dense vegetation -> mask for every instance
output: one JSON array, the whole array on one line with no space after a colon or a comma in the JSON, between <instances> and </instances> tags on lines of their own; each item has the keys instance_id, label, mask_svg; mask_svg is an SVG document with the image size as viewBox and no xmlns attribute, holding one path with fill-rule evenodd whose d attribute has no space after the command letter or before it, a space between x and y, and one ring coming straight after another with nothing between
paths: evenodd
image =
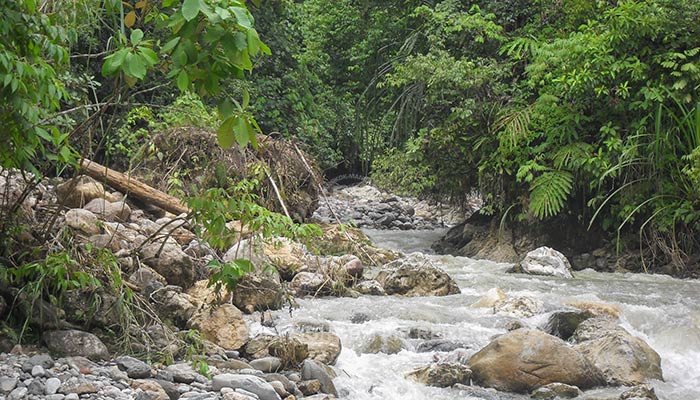
<instances>
[{"instance_id":1,"label":"dense vegetation","mask_svg":"<svg viewBox=\"0 0 700 400\"><path fill-rule=\"evenodd\" d=\"M138 1L80 0L67 9L61 2L26 0L4 3L0 31L6 40L0 47L0 76L4 132L0 148L1 165L41 173L73 163L79 154L125 167L158 128L188 121L184 110L197 113L190 121L218 128L222 145L254 142L256 130L300 139L329 174L370 173L376 183L404 194L439 196L458 202L476 188L487 202L484 211L507 223L564 223L584 228L592 226L631 249L642 245L648 260L683 268L695 264L700 250L700 105L700 3L677 0L590 1L586 0L429 1L407 0L271 0L253 4L230 0Z\"/></svg>"}]
</instances>

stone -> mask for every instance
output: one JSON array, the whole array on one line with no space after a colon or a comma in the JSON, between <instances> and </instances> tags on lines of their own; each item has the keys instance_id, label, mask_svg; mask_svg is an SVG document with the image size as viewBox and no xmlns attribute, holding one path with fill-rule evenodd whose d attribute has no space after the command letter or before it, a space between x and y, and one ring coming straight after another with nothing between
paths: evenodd
<instances>
[{"instance_id":1,"label":"stone","mask_svg":"<svg viewBox=\"0 0 700 400\"><path fill-rule=\"evenodd\" d=\"M188 289L194 284L195 278L195 274L192 261L188 255L182 251L178 245L166 242L165 244L159 243L153 243L146 246L141 250L141 254L143 262L167 279L168 284L180 286L184 289Z\"/></svg>"},{"instance_id":2,"label":"stone","mask_svg":"<svg viewBox=\"0 0 700 400\"><path fill-rule=\"evenodd\" d=\"M26 387L17 387L11 391L7 397L7 400L25 400L28 394L28 388Z\"/></svg>"},{"instance_id":3,"label":"stone","mask_svg":"<svg viewBox=\"0 0 700 400\"><path fill-rule=\"evenodd\" d=\"M300 381L297 385L298 388L304 396L310 396L319 393L321 389L321 385L320 381L316 379Z\"/></svg>"},{"instance_id":4,"label":"stone","mask_svg":"<svg viewBox=\"0 0 700 400\"><path fill-rule=\"evenodd\" d=\"M4 393L9 393L13 391L17 385L18 383L18 378L3 377L1 378L0 379L0 391Z\"/></svg>"},{"instance_id":5,"label":"stone","mask_svg":"<svg viewBox=\"0 0 700 400\"><path fill-rule=\"evenodd\" d=\"M366 295L383 296L387 295L384 289L380 283L373 279L369 280L365 280L358 282L360 283L355 284L353 288L360 293Z\"/></svg>"},{"instance_id":6,"label":"stone","mask_svg":"<svg viewBox=\"0 0 700 400\"><path fill-rule=\"evenodd\" d=\"M632 335L621 327L600 328L593 331L591 325L598 327L602 325L593 320L588 320L593 322L586 327L587 320L578 329L591 333L584 334L578 330L573 336L578 344L574 347L594 364L597 368L601 370L607 383L613 385L623 385L630 386L642 384L653 379L663 380L660 356L643 340Z\"/></svg>"},{"instance_id":7,"label":"stone","mask_svg":"<svg viewBox=\"0 0 700 400\"><path fill-rule=\"evenodd\" d=\"M169 320L175 325L181 328L185 327L187 323L195 314L198 308L194 303L193 299L187 293L182 293L175 287L166 287L153 292L150 297L157 304L156 311L164 319Z\"/></svg>"},{"instance_id":8,"label":"stone","mask_svg":"<svg viewBox=\"0 0 700 400\"><path fill-rule=\"evenodd\" d=\"M29 372L36 366L42 366L45 370L53 367L55 363L54 359L48 354L37 354L32 356L22 365L22 369L27 372Z\"/></svg>"},{"instance_id":9,"label":"stone","mask_svg":"<svg viewBox=\"0 0 700 400\"><path fill-rule=\"evenodd\" d=\"M200 331L202 337L227 350L236 350L245 345L249 337L249 332L241 311L231 304L224 304L219 306L203 308L194 315L188 322L188 326L192 329L196 329Z\"/></svg>"},{"instance_id":10,"label":"stone","mask_svg":"<svg viewBox=\"0 0 700 400\"><path fill-rule=\"evenodd\" d=\"M278 373L268 373L261 376L264 379L269 382L277 382L282 384L286 392L291 393L297 393L297 385L293 382L286 376Z\"/></svg>"},{"instance_id":11,"label":"stone","mask_svg":"<svg viewBox=\"0 0 700 400\"><path fill-rule=\"evenodd\" d=\"M122 201L114 202L115 203L108 201L103 198L95 198L86 204L83 209L91 212L106 221L114 221L127 222L131 213L131 209L129 205Z\"/></svg>"},{"instance_id":12,"label":"stone","mask_svg":"<svg viewBox=\"0 0 700 400\"><path fill-rule=\"evenodd\" d=\"M313 380L315 379L319 381L321 385L321 390L323 393L330 394L337 397L338 395L337 391L332 381L332 378L326 370L327 367L321 363L311 359L308 359L303 362L301 370L301 376L302 380Z\"/></svg>"},{"instance_id":13,"label":"stone","mask_svg":"<svg viewBox=\"0 0 700 400\"><path fill-rule=\"evenodd\" d=\"M63 356L82 356L92 360L108 360L110 357L109 351L98 337L90 333L77 330L59 330L46 332L41 336L48 348L52 353Z\"/></svg>"},{"instance_id":14,"label":"stone","mask_svg":"<svg viewBox=\"0 0 700 400\"><path fill-rule=\"evenodd\" d=\"M306 343L302 343L299 339L285 335L276 338L269 343L267 350L269 354L280 359L282 364L282 368L297 368L309 355L309 348Z\"/></svg>"},{"instance_id":15,"label":"stone","mask_svg":"<svg viewBox=\"0 0 700 400\"><path fill-rule=\"evenodd\" d=\"M154 380L138 379L133 379L130 386L134 389L143 391L146 395L145 399L152 400L170 400L170 398L163 388L159 383Z\"/></svg>"},{"instance_id":16,"label":"stone","mask_svg":"<svg viewBox=\"0 0 700 400\"><path fill-rule=\"evenodd\" d=\"M492 288L487 291L485 295L471 305L471 307L478 308L490 308L494 307L496 303L506 300L507 296L500 288Z\"/></svg>"},{"instance_id":17,"label":"stone","mask_svg":"<svg viewBox=\"0 0 700 400\"><path fill-rule=\"evenodd\" d=\"M55 377L50 377L52 378L47 379L45 386L45 394L48 395L52 395L57 393L61 385L61 380Z\"/></svg>"},{"instance_id":18,"label":"stone","mask_svg":"<svg viewBox=\"0 0 700 400\"><path fill-rule=\"evenodd\" d=\"M32 377L42 377L45 375L45 371L43 367L40 365L36 365L32 368L31 373Z\"/></svg>"},{"instance_id":19,"label":"stone","mask_svg":"<svg viewBox=\"0 0 700 400\"><path fill-rule=\"evenodd\" d=\"M193 368L189 363L178 363L167 366L165 370L172 375L173 382L180 383L189 384L195 381L199 375Z\"/></svg>"},{"instance_id":20,"label":"stone","mask_svg":"<svg viewBox=\"0 0 700 400\"><path fill-rule=\"evenodd\" d=\"M72 228L83 232L89 235L99 234L101 230L98 224L98 217L93 213L91 211L79 208L67 210L65 217L66 225Z\"/></svg>"},{"instance_id":21,"label":"stone","mask_svg":"<svg viewBox=\"0 0 700 400\"><path fill-rule=\"evenodd\" d=\"M105 191L103 185L92 178L84 175L78 177L65 182L56 186L56 192L59 203L70 208L76 208L81 207L95 199L104 197Z\"/></svg>"},{"instance_id":22,"label":"stone","mask_svg":"<svg viewBox=\"0 0 700 400\"><path fill-rule=\"evenodd\" d=\"M153 269L144 265L140 267L133 273L128 278L129 282L140 288L144 290L150 285L154 282L158 282L163 286L167 286L167 280L160 274Z\"/></svg>"},{"instance_id":23,"label":"stone","mask_svg":"<svg viewBox=\"0 0 700 400\"><path fill-rule=\"evenodd\" d=\"M298 296L310 295L313 296L331 294L333 287L333 283L329 278L322 274L318 273L304 271L296 274L293 278L289 286L296 294Z\"/></svg>"},{"instance_id":24,"label":"stone","mask_svg":"<svg viewBox=\"0 0 700 400\"><path fill-rule=\"evenodd\" d=\"M415 253L405 258L394 261L385 265L375 278L381 285L387 294L393 295L412 296L442 296L460 293L460 289L455 282L449 275L433 264L427 259Z\"/></svg>"},{"instance_id":25,"label":"stone","mask_svg":"<svg viewBox=\"0 0 700 400\"><path fill-rule=\"evenodd\" d=\"M150 366L144 362L133 357L129 356L119 356L114 361L120 370L126 371L128 377L134 379L139 379L150 378L152 374Z\"/></svg>"},{"instance_id":26,"label":"stone","mask_svg":"<svg viewBox=\"0 0 700 400\"><path fill-rule=\"evenodd\" d=\"M284 292L278 275L261 271L248 274L239 279L237 284L236 289L233 293L233 304L240 309L248 313L256 311L275 310L280 309L284 302Z\"/></svg>"},{"instance_id":27,"label":"stone","mask_svg":"<svg viewBox=\"0 0 700 400\"><path fill-rule=\"evenodd\" d=\"M273 388L277 393L279 395L283 398L285 398L289 395L292 394L287 392L284 386L281 382L275 381L268 381L268 382Z\"/></svg>"},{"instance_id":28,"label":"stone","mask_svg":"<svg viewBox=\"0 0 700 400\"><path fill-rule=\"evenodd\" d=\"M305 333L296 333L292 335L292 337L308 347L308 357L312 359L328 365L333 365L336 361L342 349L340 337L333 333L329 332L309 332Z\"/></svg>"},{"instance_id":29,"label":"stone","mask_svg":"<svg viewBox=\"0 0 700 400\"><path fill-rule=\"evenodd\" d=\"M459 341L450 340L444 339L431 339L421 343L416 346L416 352L450 352L459 349L465 349L470 347L467 343Z\"/></svg>"},{"instance_id":30,"label":"stone","mask_svg":"<svg viewBox=\"0 0 700 400\"><path fill-rule=\"evenodd\" d=\"M504 315L519 318L528 318L541 313L544 311L544 304L538 299L528 296L517 296L515 297L509 297L504 300L497 301L494 306L494 312L500 315Z\"/></svg>"},{"instance_id":31,"label":"stone","mask_svg":"<svg viewBox=\"0 0 700 400\"><path fill-rule=\"evenodd\" d=\"M406 343L399 336L392 334L389 335L375 334L369 340L361 349L361 353L375 354L379 353L390 354L396 354L406 348Z\"/></svg>"},{"instance_id":32,"label":"stone","mask_svg":"<svg viewBox=\"0 0 700 400\"><path fill-rule=\"evenodd\" d=\"M648 384L641 384L628 389L623 392L618 400L659 400L655 393L654 387Z\"/></svg>"},{"instance_id":33,"label":"stone","mask_svg":"<svg viewBox=\"0 0 700 400\"><path fill-rule=\"evenodd\" d=\"M472 372L469 368L461 364L448 362L444 363L434 363L422 368L417 369L407 374L406 377L415 381L429 386L442 387L450 387L456 384L469 384Z\"/></svg>"},{"instance_id":34,"label":"stone","mask_svg":"<svg viewBox=\"0 0 700 400\"><path fill-rule=\"evenodd\" d=\"M602 384L604 380L599 370L580 353L558 338L540 331L524 329L519 329L500 336L469 359L469 365L473 373L474 380L483 386L490 387L503 391L525 393L550 383L560 382L586 389Z\"/></svg>"},{"instance_id":35,"label":"stone","mask_svg":"<svg viewBox=\"0 0 700 400\"><path fill-rule=\"evenodd\" d=\"M568 340L574 333L580 324L584 321L593 317L592 313L585 311L578 311L561 311L555 312L551 315L543 328L544 331L554 336L556 336L564 340Z\"/></svg>"},{"instance_id":36,"label":"stone","mask_svg":"<svg viewBox=\"0 0 700 400\"><path fill-rule=\"evenodd\" d=\"M570 262L562 253L549 247L543 246L531 251L527 253L525 257L520 263L520 268L524 273L534 275L541 275L552 276L569 279L573 278L572 269Z\"/></svg>"},{"instance_id":37,"label":"stone","mask_svg":"<svg viewBox=\"0 0 700 400\"><path fill-rule=\"evenodd\" d=\"M278 357L265 357L250 361L250 366L255 369L266 373L275 372L281 370L282 362Z\"/></svg>"},{"instance_id":38,"label":"stone","mask_svg":"<svg viewBox=\"0 0 700 400\"><path fill-rule=\"evenodd\" d=\"M214 376L212 382L212 389L215 391L219 391L223 388L243 389L256 395L261 400L281 400L281 398L270 384L260 377L250 375L234 374L229 374L227 373Z\"/></svg>"},{"instance_id":39,"label":"stone","mask_svg":"<svg viewBox=\"0 0 700 400\"><path fill-rule=\"evenodd\" d=\"M33 379L30 384L26 386L28 390L28 394L32 396L43 396L44 394L44 385L41 379Z\"/></svg>"},{"instance_id":40,"label":"stone","mask_svg":"<svg viewBox=\"0 0 700 400\"><path fill-rule=\"evenodd\" d=\"M582 394L581 390L578 387L561 383L551 383L534 390L531 394L531 399L548 400L572 398L576 398Z\"/></svg>"},{"instance_id":41,"label":"stone","mask_svg":"<svg viewBox=\"0 0 700 400\"><path fill-rule=\"evenodd\" d=\"M592 313L595 317L606 317L612 319L618 319L621 312L620 308L618 305L600 302L569 302L568 305L575 308Z\"/></svg>"},{"instance_id":42,"label":"stone","mask_svg":"<svg viewBox=\"0 0 700 400\"><path fill-rule=\"evenodd\" d=\"M281 237L266 241L262 245L262 253L270 260L270 264L274 265L276 269L284 280L290 280L301 270L309 264L306 248L303 245L286 238Z\"/></svg>"}]
</instances>

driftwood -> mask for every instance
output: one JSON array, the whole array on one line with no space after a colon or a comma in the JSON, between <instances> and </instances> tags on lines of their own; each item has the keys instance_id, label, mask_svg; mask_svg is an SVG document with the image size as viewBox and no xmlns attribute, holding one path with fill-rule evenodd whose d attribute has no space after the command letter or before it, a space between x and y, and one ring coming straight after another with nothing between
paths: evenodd
<instances>
[{"instance_id":1,"label":"driftwood","mask_svg":"<svg viewBox=\"0 0 700 400\"><path fill-rule=\"evenodd\" d=\"M147 203L152 204L174 214L178 215L184 213L189 213L189 208L179 199L154 188L141 182L130 176L111 169L91 160L85 159L81 159L81 172L99 181L103 181L113 188Z\"/></svg>"}]
</instances>

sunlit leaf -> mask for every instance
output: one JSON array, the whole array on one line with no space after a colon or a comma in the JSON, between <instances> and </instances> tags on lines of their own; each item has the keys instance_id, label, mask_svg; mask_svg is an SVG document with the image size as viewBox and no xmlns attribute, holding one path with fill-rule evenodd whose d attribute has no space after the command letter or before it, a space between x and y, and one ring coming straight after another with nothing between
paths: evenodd
<instances>
[{"instance_id":1,"label":"sunlit leaf","mask_svg":"<svg viewBox=\"0 0 700 400\"><path fill-rule=\"evenodd\" d=\"M195 18L198 14L200 10L200 4L199 0L185 0L182 6L182 14L184 18L188 21L190 21Z\"/></svg>"},{"instance_id":2,"label":"sunlit leaf","mask_svg":"<svg viewBox=\"0 0 700 400\"><path fill-rule=\"evenodd\" d=\"M236 140L234 134L233 127L239 117L231 117L226 119L219 128L217 134L218 143L223 149L227 149L232 147Z\"/></svg>"},{"instance_id":3,"label":"sunlit leaf","mask_svg":"<svg viewBox=\"0 0 700 400\"><path fill-rule=\"evenodd\" d=\"M136 14L133 10L126 14L124 18L124 25L129 28L130 28L135 24L136 20Z\"/></svg>"}]
</instances>

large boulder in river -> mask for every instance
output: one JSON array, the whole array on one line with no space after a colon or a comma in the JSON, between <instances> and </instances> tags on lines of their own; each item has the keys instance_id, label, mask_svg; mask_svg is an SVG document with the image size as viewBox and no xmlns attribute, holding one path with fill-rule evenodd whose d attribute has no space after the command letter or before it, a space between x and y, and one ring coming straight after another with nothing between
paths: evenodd
<instances>
[{"instance_id":1,"label":"large boulder in river","mask_svg":"<svg viewBox=\"0 0 700 400\"><path fill-rule=\"evenodd\" d=\"M525 393L550 383L558 382L576 386L584 390L599 385L605 382L600 372L589 360L561 339L537 330L518 329L497 338L470 358L469 365L473 373L473 379L482 385L504 391Z\"/></svg>"},{"instance_id":2,"label":"large boulder in river","mask_svg":"<svg viewBox=\"0 0 700 400\"><path fill-rule=\"evenodd\" d=\"M600 319L592 319L582 323L572 337L579 343L575 348L589 359L597 368L601 370L607 383L614 385L624 385L629 386L641 384L652 379L663 380L660 356L643 340L632 335L623 328L618 326L613 326Z\"/></svg>"},{"instance_id":3,"label":"large boulder in river","mask_svg":"<svg viewBox=\"0 0 700 400\"><path fill-rule=\"evenodd\" d=\"M249 336L249 332L241 311L231 304L224 304L219 306L205 308L197 312L188 322L188 328L199 330L204 338L227 350L236 350L242 347L248 340Z\"/></svg>"},{"instance_id":4,"label":"large boulder in river","mask_svg":"<svg viewBox=\"0 0 700 400\"><path fill-rule=\"evenodd\" d=\"M520 272L533 275L540 275L553 276L563 278L573 278L572 268L567 258L560 252L549 247L543 246L529 252L519 264L519 268L515 268L514 272Z\"/></svg>"},{"instance_id":5,"label":"large boulder in river","mask_svg":"<svg viewBox=\"0 0 700 400\"><path fill-rule=\"evenodd\" d=\"M412 254L405 258L397 260L385 265L377 275L375 279L383 286L386 293L407 296L442 296L460 293L460 289L452 278L442 270L433 264L427 259L417 254Z\"/></svg>"}]
</instances>

